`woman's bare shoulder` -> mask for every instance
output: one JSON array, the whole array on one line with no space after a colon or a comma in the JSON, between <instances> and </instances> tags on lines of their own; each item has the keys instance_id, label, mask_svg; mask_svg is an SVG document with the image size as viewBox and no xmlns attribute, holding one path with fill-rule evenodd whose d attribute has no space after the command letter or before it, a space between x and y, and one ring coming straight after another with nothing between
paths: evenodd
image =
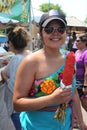
<instances>
[{"instance_id":1,"label":"woman's bare shoulder","mask_svg":"<svg viewBox=\"0 0 87 130\"><path fill-rule=\"evenodd\" d=\"M39 59L37 58L42 57L43 53L42 49L40 50L39 50L35 52L34 52L27 56L27 57L31 57L32 61L35 57L35 59Z\"/></svg>"},{"instance_id":2,"label":"woman's bare shoulder","mask_svg":"<svg viewBox=\"0 0 87 130\"><path fill-rule=\"evenodd\" d=\"M41 60L40 59L42 56L43 55L42 50L38 50L38 51L31 53L30 55L26 55L26 56L23 61L24 62L28 64L28 65L32 64L36 64L35 65L39 63L37 62Z\"/></svg>"},{"instance_id":3,"label":"woman's bare shoulder","mask_svg":"<svg viewBox=\"0 0 87 130\"><path fill-rule=\"evenodd\" d=\"M32 54L32 51L28 50L25 50L24 55L26 56Z\"/></svg>"}]
</instances>

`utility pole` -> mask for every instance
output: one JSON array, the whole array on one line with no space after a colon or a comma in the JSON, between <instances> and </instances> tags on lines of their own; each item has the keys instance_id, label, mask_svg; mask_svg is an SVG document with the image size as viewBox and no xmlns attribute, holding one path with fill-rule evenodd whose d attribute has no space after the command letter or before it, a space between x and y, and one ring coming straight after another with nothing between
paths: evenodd
<instances>
[{"instance_id":1,"label":"utility pole","mask_svg":"<svg viewBox=\"0 0 87 130\"><path fill-rule=\"evenodd\" d=\"M50 0L48 2L48 6L49 4L48 9L49 11L50 9Z\"/></svg>"},{"instance_id":2,"label":"utility pole","mask_svg":"<svg viewBox=\"0 0 87 130\"><path fill-rule=\"evenodd\" d=\"M32 27L31 14L31 0L29 0L29 31L32 36Z\"/></svg>"},{"instance_id":3,"label":"utility pole","mask_svg":"<svg viewBox=\"0 0 87 130\"><path fill-rule=\"evenodd\" d=\"M31 0L29 0L29 30L31 37L32 35L32 26L31 13ZM29 47L32 52L33 48L32 50L32 44L30 44L30 47Z\"/></svg>"}]
</instances>

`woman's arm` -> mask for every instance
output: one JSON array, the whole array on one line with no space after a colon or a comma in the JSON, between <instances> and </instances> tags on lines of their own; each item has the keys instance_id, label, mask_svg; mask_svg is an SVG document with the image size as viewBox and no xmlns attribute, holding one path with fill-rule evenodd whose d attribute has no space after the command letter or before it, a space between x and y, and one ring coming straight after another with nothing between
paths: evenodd
<instances>
[{"instance_id":1,"label":"woman's arm","mask_svg":"<svg viewBox=\"0 0 87 130\"><path fill-rule=\"evenodd\" d=\"M73 110L76 116L77 116L77 120L79 124L81 130L87 130L87 125L84 123L83 118L81 107L79 96L77 90L75 90L75 94L73 100Z\"/></svg>"},{"instance_id":2,"label":"woman's arm","mask_svg":"<svg viewBox=\"0 0 87 130\"><path fill-rule=\"evenodd\" d=\"M85 66L85 70L84 77L84 86L87 86L87 63L83 66Z\"/></svg>"},{"instance_id":3,"label":"woman's arm","mask_svg":"<svg viewBox=\"0 0 87 130\"><path fill-rule=\"evenodd\" d=\"M87 94L87 64L84 64L85 68L84 78L84 82L83 93L86 94Z\"/></svg>"},{"instance_id":4,"label":"woman's arm","mask_svg":"<svg viewBox=\"0 0 87 130\"><path fill-rule=\"evenodd\" d=\"M6 82L8 80L8 76L7 75L4 71L3 69L1 72L1 75L2 81Z\"/></svg>"}]
</instances>

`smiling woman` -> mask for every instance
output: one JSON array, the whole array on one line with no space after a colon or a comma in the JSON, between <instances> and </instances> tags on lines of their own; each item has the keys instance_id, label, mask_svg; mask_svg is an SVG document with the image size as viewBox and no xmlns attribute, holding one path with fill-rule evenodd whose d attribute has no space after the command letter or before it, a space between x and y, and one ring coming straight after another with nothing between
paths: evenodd
<instances>
[{"instance_id":1,"label":"smiling woman","mask_svg":"<svg viewBox=\"0 0 87 130\"><path fill-rule=\"evenodd\" d=\"M13 100L15 109L17 111L21 111L20 119L23 130L33 130L31 129L38 130L61 130L59 129L69 130L73 127L72 124L72 97L75 102L74 104L73 102L73 108L77 108L78 119L80 124L80 129L85 129L86 126L83 121L82 116L79 99L75 87L75 76L73 76L72 83L72 88L64 89L61 86L61 81L63 78L63 73L65 64L66 56L67 51L60 50L61 44L62 46L65 42L66 38L66 28L67 24L65 15L62 13L56 10L50 10L50 11L43 14L40 19L39 26L39 32L42 42L45 46L41 49L26 57L25 58L20 65L17 72L15 83ZM55 119L54 116L57 109L60 105L68 102L68 104L64 112L66 113L66 116L64 122L58 118L59 119Z\"/></svg>"}]
</instances>

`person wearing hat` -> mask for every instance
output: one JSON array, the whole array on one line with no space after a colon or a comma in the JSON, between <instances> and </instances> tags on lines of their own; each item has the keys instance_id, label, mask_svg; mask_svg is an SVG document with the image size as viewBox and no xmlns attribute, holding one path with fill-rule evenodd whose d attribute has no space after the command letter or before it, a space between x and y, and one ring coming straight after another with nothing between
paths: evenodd
<instances>
[{"instance_id":1,"label":"person wearing hat","mask_svg":"<svg viewBox=\"0 0 87 130\"><path fill-rule=\"evenodd\" d=\"M87 127L86 126L83 121L81 112L79 99L77 93L75 89L75 78L73 81L72 88L66 89L62 89L60 82L62 78L62 74L64 67L65 60L65 56L64 52L60 51L60 47L64 44L66 37L66 29L67 23L64 14L55 10L51 10L48 12L43 14L40 20L39 25L40 32L41 41L42 39L44 45L43 48L33 53L29 56L26 57L22 62L17 72L14 90L14 94L13 99L14 107L16 111L21 111L20 119L23 130L70 130L72 127L72 117L71 119L72 114L71 103L71 99L74 98L75 102L74 104L78 105L79 110L78 111L79 121L81 130L85 130L83 129ZM60 104L66 103L68 102L69 103L67 106L65 114L65 120L63 121L59 119L55 119L55 113Z\"/></svg>"}]
</instances>

